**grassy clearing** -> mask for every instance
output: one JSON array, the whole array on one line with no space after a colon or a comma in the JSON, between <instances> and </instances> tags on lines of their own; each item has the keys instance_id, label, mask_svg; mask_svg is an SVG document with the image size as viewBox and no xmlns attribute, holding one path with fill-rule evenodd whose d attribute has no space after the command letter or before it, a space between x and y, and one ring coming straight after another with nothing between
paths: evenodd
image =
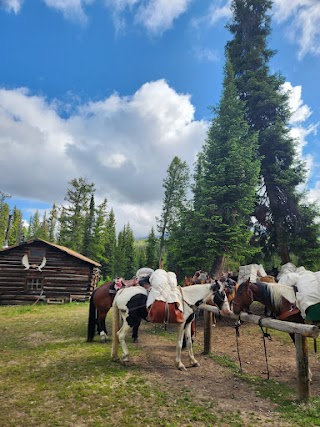
<instances>
[{"instance_id":1,"label":"grassy clearing","mask_svg":"<svg viewBox=\"0 0 320 427\"><path fill-rule=\"evenodd\" d=\"M88 303L71 303L71 304L52 306L45 305L14 307L0 307L0 322L1 326L0 343L0 425L6 427L101 427L116 426L127 427L174 427L221 426L236 427L249 426L237 411L223 414L213 399L195 401L189 390L181 388L179 395L172 395L171 391L157 388L147 379L142 377L138 368L124 366L111 360L111 343L104 345L98 342L86 343ZM297 405L285 391L282 384L272 384L277 389L271 390L271 383L254 378L239 375L235 366L225 358L216 358L217 362L233 370L243 382L249 382L257 392L269 399L278 396L279 412L285 420L290 414L293 425L305 426L320 425L317 418L320 408L320 401L315 399L308 405ZM173 334L169 334L160 329L149 328L149 332L163 335L163 339L172 338ZM130 354L138 354L140 348L129 343Z\"/></svg>"}]
</instances>

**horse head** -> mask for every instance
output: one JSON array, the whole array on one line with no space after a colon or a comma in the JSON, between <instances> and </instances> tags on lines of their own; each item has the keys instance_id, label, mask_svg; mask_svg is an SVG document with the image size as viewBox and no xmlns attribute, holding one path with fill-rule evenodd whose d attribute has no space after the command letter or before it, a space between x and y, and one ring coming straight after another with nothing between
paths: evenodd
<instances>
[{"instance_id":1,"label":"horse head","mask_svg":"<svg viewBox=\"0 0 320 427\"><path fill-rule=\"evenodd\" d=\"M236 290L236 294L234 299L233 302L233 312L238 315L242 311L249 311L249 308L254 299L252 289L251 291L249 279L239 285L238 289Z\"/></svg>"},{"instance_id":2,"label":"horse head","mask_svg":"<svg viewBox=\"0 0 320 427\"><path fill-rule=\"evenodd\" d=\"M214 280L211 285L211 289L213 293L213 302L216 304L223 314L227 315L231 313L230 307L224 287L222 283L217 280Z\"/></svg>"}]
</instances>

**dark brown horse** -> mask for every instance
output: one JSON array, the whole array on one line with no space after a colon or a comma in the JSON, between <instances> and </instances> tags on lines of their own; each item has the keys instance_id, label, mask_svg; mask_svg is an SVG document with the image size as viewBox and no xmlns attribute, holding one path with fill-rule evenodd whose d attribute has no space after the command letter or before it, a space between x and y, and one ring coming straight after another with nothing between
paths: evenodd
<instances>
[{"instance_id":1,"label":"dark brown horse","mask_svg":"<svg viewBox=\"0 0 320 427\"><path fill-rule=\"evenodd\" d=\"M115 295L118 289L130 286L134 286L139 284L137 280L133 279L126 281L120 278L116 282L114 281L106 282L94 290L90 298L88 323L87 340L89 342L93 341L94 336L97 328L97 332L100 336L101 342L105 342L107 340L108 334L106 326L106 317L112 306ZM132 338L135 342L138 337L138 327L133 329L132 334Z\"/></svg>"},{"instance_id":2,"label":"dark brown horse","mask_svg":"<svg viewBox=\"0 0 320 427\"><path fill-rule=\"evenodd\" d=\"M281 285L276 283L271 283L259 282L253 283L248 280L239 285L233 303L233 312L238 315L241 311L245 311L249 312L250 306L253 301L258 301L270 310L274 314L277 319L297 323L305 323L303 318L299 310L296 305L296 299L294 289L290 286ZM294 334L290 334L290 335L294 342Z\"/></svg>"}]
</instances>

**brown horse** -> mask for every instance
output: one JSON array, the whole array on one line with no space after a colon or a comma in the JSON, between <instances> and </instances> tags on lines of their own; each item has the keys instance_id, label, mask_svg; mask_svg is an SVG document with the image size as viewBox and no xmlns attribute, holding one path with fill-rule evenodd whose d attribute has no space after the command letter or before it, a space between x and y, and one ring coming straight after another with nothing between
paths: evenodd
<instances>
[{"instance_id":1,"label":"brown horse","mask_svg":"<svg viewBox=\"0 0 320 427\"><path fill-rule=\"evenodd\" d=\"M115 284L115 281L106 282L94 290L91 296L89 306L89 315L88 322L87 341L92 342L97 328L97 331L100 336L101 342L105 342L107 340L108 334L106 326L106 317L112 306L115 295L118 289L131 286L135 286L139 284L136 278L126 281L120 278L119 278ZM138 337L138 327L133 329L132 338L135 342Z\"/></svg>"},{"instance_id":2,"label":"brown horse","mask_svg":"<svg viewBox=\"0 0 320 427\"><path fill-rule=\"evenodd\" d=\"M208 273L203 271L204 270L199 270L193 275L195 276L189 277L185 276L183 283L183 287L192 285L196 284L200 284L211 283L211 279Z\"/></svg>"},{"instance_id":3,"label":"brown horse","mask_svg":"<svg viewBox=\"0 0 320 427\"><path fill-rule=\"evenodd\" d=\"M233 312L238 315L242 311L249 311L250 306L253 301L257 301L261 303L266 307L280 320L297 323L305 323L300 311L296 305L296 299L294 289L289 286L282 285L275 283L267 283L258 281L254 284L248 280L239 285L233 303ZM294 341L294 334L290 334L293 341Z\"/></svg>"}]
</instances>

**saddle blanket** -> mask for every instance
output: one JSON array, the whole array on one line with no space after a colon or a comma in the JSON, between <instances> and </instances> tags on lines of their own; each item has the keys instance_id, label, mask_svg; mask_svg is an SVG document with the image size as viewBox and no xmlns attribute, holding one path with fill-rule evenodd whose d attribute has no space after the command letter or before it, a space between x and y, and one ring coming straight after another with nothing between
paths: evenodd
<instances>
[{"instance_id":1,"label":"saddle blanket","mask_svg":"<svg viewBox=\"0 0 320 427\"><path fill-rule=\"evenodd\" d=\"M184 313L178 308L178 304L176 302L172 303L167 303L163 301L155 300L151 305L149 309L148 314L147 320L153 323L184 323Z\"/></svg>"},{"instance_id":2,"label":"saddle blanket","mask_svg":"<svg viewBox=\"0 0 320 427\"><path fill-rule=\"evenodd\" d=\"M151 286L147 301L147 308L149 308L156 300L159 301L170 304L171 303L176 303L177 308L183 313L183 306L182 295L180 289L177 284L177 279L175 273L171 272L167 272L161 269L157 269L151 274L150 278L150 282Z\"/></svg>"}]
</instances>

